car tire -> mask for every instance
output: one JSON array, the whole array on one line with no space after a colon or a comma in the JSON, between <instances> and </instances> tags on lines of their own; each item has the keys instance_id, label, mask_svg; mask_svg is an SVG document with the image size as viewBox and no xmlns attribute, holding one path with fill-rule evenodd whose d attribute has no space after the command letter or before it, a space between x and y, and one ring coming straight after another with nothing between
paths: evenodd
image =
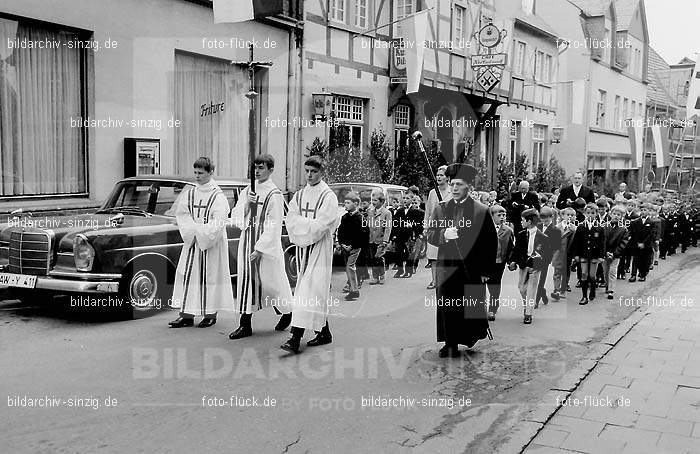
<instances>
[{"instance_id":1,"label":"car tire","mask_svg":"<svg viewBox=\"0 0 700 454\"><path fill-rule=\"evenodd\" d=\"M155 259L141 259L133 262L127 266L123 273L123 277L120 282L119 291L120 300L119 311L121 318L128 319L141 318L169 308L173 290L175 269L166 261Z\"/></svg>"},{"instance_id":2,"label":"car tire","mask_svg":"<svg viewBox=\"0 0 700 454\"><path fill-rule=\"evenodd\" d=\"M295 288L296 286L298 276L297 274L296 251L296 246L290 243L284 251L284 255L285 269L289 283L292 288Z\"/></svg>"}]
</instances>

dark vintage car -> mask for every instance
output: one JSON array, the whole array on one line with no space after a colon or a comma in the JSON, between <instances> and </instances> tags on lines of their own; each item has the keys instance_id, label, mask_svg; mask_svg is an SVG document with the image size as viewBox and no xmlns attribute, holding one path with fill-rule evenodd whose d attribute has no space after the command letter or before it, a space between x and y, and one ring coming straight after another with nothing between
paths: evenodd
<instances>
[{"instance_id":1,"label":"dark vintage car","mask_svg":"<svg viewBox=\"0 0 700 454\"><path fill-rule=\"evenodd\" d=\"M174 201L186 186L195 184L193 178L174 176L139 176L119 181L103 206L94 213L72 216L60 216L40 218L22 214L0 225L0 286L7 286L10 294L22 300L49 299L54 295L65 294L82 297L75 300L83 301L107 301L121 312L123 316L128 317L167 307L171 297L175 271L182 246L182 239L171 211ZM231 278L235 288L237 269L237 249L241 230L230 225L227 229ZM243 180L216 178L217 182L224 192L232 209L240 192L248 183ZM283 230L282 240L288 277L293 286L296 279L296 265L294 259L294 249Z\"/></svg>"}]
</instances>

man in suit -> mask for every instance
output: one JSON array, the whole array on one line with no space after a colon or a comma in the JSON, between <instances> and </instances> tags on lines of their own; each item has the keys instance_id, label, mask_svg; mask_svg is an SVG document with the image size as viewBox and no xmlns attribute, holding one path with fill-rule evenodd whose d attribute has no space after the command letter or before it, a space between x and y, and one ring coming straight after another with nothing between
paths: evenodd
<instances>
[{"instance_id":1,"label":"man in suit","mask_svg":"<svg viewBox=\"0 0 700 454\"><path fill-rule=\"evenodd\" d=\"M644 282L649 269L651 259L653 252L653 244L655 240L655 227L650 217L650 208L649 204L645 203L640 206L640 212L641 216L630 223L630 240L629 244L632 252L632 263L631 276L628 282L635 282L638 274L640 282Z\"/></svg>"},{"instance_id":2,"label":"man in suit","mask_svg":"<svg viewBox=\"0 0 700 454\"><path fill-rule=\"evenodd\" d=\"M613 200L616 201L620 201L624 199L627 199L631 197L631 193L627 191L627 185L624 181L619 184L619 191L614 194L613 196Z\"/></svg>"},{"instance_id":3,"label":"man in suit","mask_svg":"<svg viewBox=\"0 0 700 454\"><path fill-rule=\"evenodd\" d=\"M522 222L524 229L517 233L514 252L512 260L520 269L519 275L518 288L523 299L524 311L523 324L532 324L532 314L538 290L540 275L544 264L543 258L548 255L547 249L548 245L547 237L536 226L540 222L538 212L534 209L527 209L522 214Z\"/></svg>"},{"instance_id":4,"label":"man in suit","mask_svg":"<svg viewBox=\"0 0 700 454\"><path fill-rule=\"evenodd\" d=\"M521 215L525 210L530 209L540 210L540 204L538 195L536 193L529 190L529 182L523 179L518 186L518 192L511 193L510 199L508 204L510 209L510 218L513 225L514 232L517 234L523 228L521 222Z\"/></svg>"},{"instance_id":5,"label":"man in suit","mask_svg":"<svg viewBox=\"0 0 700 454\"><path fill-rule=\"evenodd\" d=\"M538 289L535 305L536 308L541 299L545 304L548 304L548 299L545 287L549 266L553 261L555 253L558 254L561 246L562 232L553 222L554 212L551 207L543 207L540 212L540 217L543 223L542 232L547 236L548 246L545 250L546 254L543 257L543 265L539 280ZM560 289L556 288L554 290L558 291Z\"/></svg>"},{"instance_id":6,"label":"man in suit","mask_svg":"<svg viewBox=\"0 0 700 454\"><path fill-rule=\"evenodd\" d=\"M557 200L556 207L560 210L569 207L574 207L574 203L576 199L583 198L586 203L593 203L595 199L592 189L583 185L583 175L581 171L577 171L573 176L573 184L562 189Z\"/></svg>"}]
</instances>

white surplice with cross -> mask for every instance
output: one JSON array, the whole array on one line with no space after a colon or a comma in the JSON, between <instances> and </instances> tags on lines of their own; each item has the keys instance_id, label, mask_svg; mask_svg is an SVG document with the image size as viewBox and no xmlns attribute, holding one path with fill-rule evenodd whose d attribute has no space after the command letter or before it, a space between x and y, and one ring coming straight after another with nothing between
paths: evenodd
<instances>
[{"instance_id":1,"label":"white surplice with cross","mask_svg":"<svg viewBox=\"0 0 700 454\"><path fill-rule=\"evenodd\" d=\"M203 316L213 314L221 310L234 311L234 302L230 274L226 228L228 219L229 207L226 196L213 179L207 183L184 189L174 204L173 211L183 241L183 245L177 268L171 307L179 308L181 313Z\"/></svg>"},{"instance_id":2,"label":"white surplice with cross","mask_svg":"<svg viewBox=\"0 0 700 454\"><path fill-rule=\"evenodd\" d=\"M248 203L249 185L242 191L231 214L232 223L242 230L238 247L237 264L238 273L236 295L236 311L240 313L251 314L255 311L273 305L285 314L291 310L292 293L285 269L284 254L281 240L284 215L284 197L273 181L269 179L261 183L256 183L255 191L257 204L255 222L251 232L250 213L245 214L245 207ZM251 263L248 257L255 250L262 254L261 258Z\"/></svg>"},{"instance_id":3,"label":"white surplice with cross","mask_svg":"<svg viewBox=\"0 0 700 454\"><path fill-rule=\"evenodd\" d=\"M313 186L308 185L296 193L290 203L286 221L287 230L291 241L297 246L296 255L298 278L292 305L292 326L320 331L326 323L332 301L330 293L333 255L333 235L340 222L337 197L324 181Z\"/></svg>"}]
</instances>

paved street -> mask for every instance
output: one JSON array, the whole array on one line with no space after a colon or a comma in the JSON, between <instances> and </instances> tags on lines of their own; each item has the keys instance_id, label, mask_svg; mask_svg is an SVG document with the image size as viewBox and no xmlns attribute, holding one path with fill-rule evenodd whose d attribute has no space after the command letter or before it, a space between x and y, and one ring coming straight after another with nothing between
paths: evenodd
<instances>
[{"instance_id":1,"label":"paved street","mask_svg":"<svg viewBox=\"0 0 700 454\"><path fill-rule=\"evenodd\" d=\"M532 326L522 325L522 310L515 307L516 273L506 272L503 296L508 299L492 326L494 341L484 340L460 359L438 359L431 291L425 290L430 271L421 266L418 276L407 280L389 278L385 287L363 287L361 300L346 303L338 291L339 304L330 322L335 341L330 345L308 349L301 355L289 356L277 347L289 336L272 330L276 319L270 309L253 316L254 337L233 342L226 335L236 327L232 314L222 314L214 327L204 330L196 328L168 329L166 324L176 314L168 312L136 321L111 322L59 305L22 307L12 300L0 304L0 364L3 386L0 435L6 452L166 452L173 448L211 452L416 452L445 453L520 452L557 407L555 396L566 397L563 384L595 365L590 355L600 356L612 347L609 338L629 323L625 321L646 296L697 297L699 251L694 247L689 253L668 258L645 283L619 282L618 299L597 299L589 306L579 307L577 289L566 299L536 310ZM682 310L660 309L645 317L606 356L571 397L584 394L630 398L631 407L612 409L573 407L560 410L530 444L529 452L546 452L556 446L577 451L590 442L589 452L633 452L638 446L654 447L653 452L682 452L693 448L685 443L698 434L697 408L683 403L698 400L697 323ZM27 400L47 397L53 406L27 407ZM381 409L378 398L402 398ZM334 274L334 290L343 287L343 274ZM637 419L623 420L642 407Z\"/></svg>"},{"instance_id":2,"label":"paved street","mask_svg":"<svg viewBox=\"0 0 700 454\"><path fill-rule=\"evenodd\" d=\"M700 453L700 306L698 298L700 294L700 275L696 261L693 267L690 262L665 282L658 281L650 295L657 297L656 303L644 306L635 318L639 321L600 361L561 408L547 423L528 447L526 453L614 452L619 453ZM565 400L561 392L550 396Z\"/></svg>"}]
</instances>

